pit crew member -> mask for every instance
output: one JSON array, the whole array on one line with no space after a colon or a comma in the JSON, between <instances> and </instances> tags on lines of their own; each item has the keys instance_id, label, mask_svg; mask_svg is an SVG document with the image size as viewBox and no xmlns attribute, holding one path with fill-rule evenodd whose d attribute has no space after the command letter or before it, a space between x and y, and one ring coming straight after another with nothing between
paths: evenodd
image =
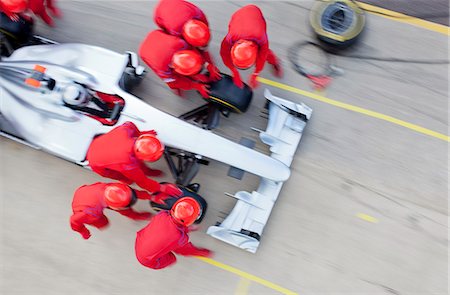
<instances>
[{"instance_id":1,"label":"pit crew member","mask_svg":"<svg viewBox=\"0 0 450 295\"><path fill-rule=\"evenodd\" d=\"M187 1L181 0L161 0L156 7L154 13L154 21L162 30L171 35L181 37L190 45L198 50L202 55L204 59L208 64L207 69L209 73L211 80L215 81L220 79L221 77L219 70L214 64L212 59L207 49L208 44L210 40L210 31L208 21L203 11L193 4Z\"/></svg>"},{"instance_id":2,"label":"pit crew member","mask_svg":"<svg viewBox=\"0 0 450 295\"><path fill-rule=\"evenodd\" d=\"M195 89L205 98L209 98L209 87L206 83L212 80L208 76L201 74L205 61L201 53L196 49L191 46L182 38L167 34L161 30L156 30L149 33L141 45L139 50L139 54L143 61L172 89L176 91L178 95L181 95L181 90L190 90Z\"/></svg>"},{"instance_id":3,"label":"pit crew member","mask_svg":"<svg viewBox=\"0 0 450 295\"><path fill-rule=\"evenodd\" d=\"M75 231L80 233L84 239L88 239L91 235L85 224L90 225L102 229L106 227L109 223L107 218L104 214L104 209L110 209L115 211L134 220L149 220L152 214L145 212L136 212L130 207L135 203L137 199L151 200L152 196L147 192L133 189L122 183L106 183L98 182L90 185L84 185L77 189L74 195L72 204L73 214L70 218L71 228Z\"/></svg>"},{"instance_id":4,"label":"pit crew member","mask_svg":"<svg viewBox=\"0 0 450 295\"><path fill-rule=\"evenodd\" d=\"M255 69L249 80L249 85L253 88L258 87L257 77L263 69L266 61L273 66L275 76L282 77L282 69L279 60L269 47L269 43L267 35L266 22L260 9L254 5L248 5L238 9L232 16L229 25L228 33L222 41L220 53L224 63L232 72L233 76L233 80L236 85L242 89L243 83L239 74L238 69L247 69L255 65Z\"/></svg>"},{"instance_id":5,"label":"pit crew member","mask_svg":"<svg viewBox=\"0 0 450 295\"><path fill-rule=\"evenodd\" d=\"M209 250L195 247L189 240L188 234L190 230L189 226L194 223L200 213L200 208L197 202L192 198L187 197L178 199L175 203L170 211L162 211L152 218L149 224L137 233L135 247L136 257L141 264L152 269L161 269L173 264L177 261L174 253L186 256L200 256L209 257L213 254Z\"/></svg>"},{"instance_id":6,"label":"pit crew member","mask_svg":"<svg viewBox=\"0 0 450 295\"><path fill-rule=\"evenodd\" d=\"M149 178L146 176L158 176L163 173L159 170L155 170L148 168L143 161L154 162L160 159L164 151L164 146L157 137L157 133L153 130L141 132L132 122L127 122L107 133L96 137L92 142L87 153L87 159L92 170L102 176L121 181L128 184L135 183L142 188L153 193L158 192L162 192L171 195L178 196L183 193L176 185L167 183L161 184L156 181Z\"/></svg>"}]
</instances>

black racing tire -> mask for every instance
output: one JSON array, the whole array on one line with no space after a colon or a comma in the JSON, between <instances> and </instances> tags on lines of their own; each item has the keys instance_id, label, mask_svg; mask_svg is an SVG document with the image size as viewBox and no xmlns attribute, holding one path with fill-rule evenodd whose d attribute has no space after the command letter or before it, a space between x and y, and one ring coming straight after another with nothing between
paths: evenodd
<instances>
[{"instance_id":1,"label":"black racing tire","mask_svg":"<svg viewBox=\"0 0 450 295\"><path fill-rule=\"evenodd\" d=\"M310 12L310 24L319 41L326 46L326 49L333 50L338 50L347 48L354 44L360 37L365 27L366 19L364 11L352 0L318 0L314 5Z\"/></svg>"},{"instance_id":2,"label":"black racing tire","mask_svg":"<svg viewBox=\"0 0 450 295\"><path fill-rule=\"evenodd\" d=\"M8 57L12 54L14 50L14 46L12 44L10 40L6 35L1 32L0 33L0 59L1 61L1 57Z\"/></svg>"},{"instance_id":3,"label":"black racing tire","mask_svg":"<svg viewBox=\"0 0 450 295\"><path fill-rule=\"evenodd\" d=\"M33 20L29 20L25 18L20 17L18 21L13 21L4 13L0 11L0 31L4 37L8 40L10 45L15 49L16 49L25 45L32 39L33 35L34 28L34 24Z\"/></svg>"},{"instance_id":4,"label":"black racing tire","mask_svg":"<svg viewBox=\"0 0 450 295\"><path fill-rule=\"evenodd\" d=\"M186 197L190 197L196 200L200 207L201 212L199 216L195 222L193 223L197 224L201 223L201 222L206 214L207 208L207 203L205 199L195 192L191 190L187 189L189 188L179 186L179 187L183 192L183 196L179 197L170 197L165 200L165 204L161 204L150 201L150 205L154 211L170 210L177 200Z\"/></svg>"},{"instance_id":5,"label":"black racing tire","mask_svg":"<svg viewBox=\"0 0 450 295\"><path fill-rule=\"evenodd\" d=\"M218 105L222 110L227 110L236 113L245 113L248 109L251 103L253 95L253 91L249 86L244 83L244 87L241 89L235 85L231 76L222 73L222 77L220 80L210 83L210 96L208 101Z\"/></svg>"},{"instance_id":6,"label":"black racing tire","mask_svg":"<svg viewBox=\"0 0 450 295\"><path fill-rule=\"evenodd\" d=\"M128 92L130 92L141 83L144 77L144 75L136 75L135 73L135 69L131 67L127 67L122 75L122 76L119 82L119 86L124 90Z\"/></svg>"}]
</instances>

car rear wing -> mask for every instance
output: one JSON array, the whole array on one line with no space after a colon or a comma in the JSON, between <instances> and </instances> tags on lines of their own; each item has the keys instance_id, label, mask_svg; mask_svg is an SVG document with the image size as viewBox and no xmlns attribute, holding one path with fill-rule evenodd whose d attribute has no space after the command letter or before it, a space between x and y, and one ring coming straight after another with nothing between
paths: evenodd
<instances>
[{"instance_id":1,"label":"car rear wing","mask_svg":"<svg viewBox=\"0 0 450 295\"><path fill-rule=\"evenodd\" d=\"M245 191L240 191L231 196L237 199L237 203L228 216L220 224L208 227L207 234L222 241L253 253L257 251L263 230L268 220L273 207L280 193L283 183L270 180L262 177L260 183L256 191L249 192ZM267 127L265 131L254 129L259 132L261 141L270 147L271 157L280 161L290 168L291 164L306 125L312 114L312 109L302 103L298 104L272 95L270 91L266 89L264 93L266 99L269 116Z\"/></svg>"}]
</instances>

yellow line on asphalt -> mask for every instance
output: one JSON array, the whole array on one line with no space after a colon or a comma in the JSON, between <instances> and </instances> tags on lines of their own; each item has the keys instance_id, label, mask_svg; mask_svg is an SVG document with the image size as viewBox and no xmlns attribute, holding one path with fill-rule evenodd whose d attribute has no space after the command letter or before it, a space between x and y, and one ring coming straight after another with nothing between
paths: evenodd
<instances>
[{"instance_id":1,"label":"yellow line on asphalt","mask_svg":"<svg viewBox=\"0 0 450 295\"><path fill-rule=\"evenodd\" d=\"M370 13L399 22L405 23L419 27L436 32L449 36L450 34L450 28L447 26L435 23L418 18L406 15L401 13L386 9L361 2L357 2L360 7Z\"/></svg>"},{"instance_id":2,"label":"yellow line on asphalt","mask_svg":"<svg viewBox=\"0 0 450 295\"><path fill-rule=\"evenodd\" d=\"M342 102L328 98L319 94L303 90L281 83L264 78L258 76L258 79L261 83L281 89L308 97L334 106L362 114L382 120L407 128L420 133L440 139L445 141L450 142L450 137L446 135L399 119L380 113Z\"/></svg>"},{"instance_id":3,"label":"yellow line on asphalt","mask_svg":"<svg viewBox=\"0 0 450 295\"><path fill-rule=\"evenodd\" d=\"M378 223L378 219L369 215L363 213L359 213L358 212L357 217L366 221L374 223Z\"/></svg>"},{"instance_id":4,"label":"yellow line on asphalt","mask_svg":"<svg viewBox=\"0 0 450 295\"><path fill-rule=\"evenodd\" d=\"M222 263L209 258L201 257L195 257L204 262L219 268L237 275L250 281L252 281L284 294L291 295L298 295L298 293L292 291L282 287L278 285L256 276L243 271L231 266Z\"/></svg>"},{"instance_id":5,"label":"yellow line on asphalt","mask_svg":"<svg viewBox=\"0 0 450 295\"><path fill-rule=\"evenodd\" d=\"M238 285L235 292L235 295L246 295L248 294L248 290L251 283L251 281L246 278L241 277L239 281Z\"/></svg>"}]
</instances>

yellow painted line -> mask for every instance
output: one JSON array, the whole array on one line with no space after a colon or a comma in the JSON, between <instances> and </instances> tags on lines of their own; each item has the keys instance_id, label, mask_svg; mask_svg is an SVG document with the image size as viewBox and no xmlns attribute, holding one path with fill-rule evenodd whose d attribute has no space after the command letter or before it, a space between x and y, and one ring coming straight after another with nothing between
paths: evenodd
<instances>
[{"instance_id":1,"label":"yellow painted line","mask_svg":"<svg viewBox=\"0 0 450 295\"><path fill-rule=\"evenodd\" d=\"M371 10L367 12L389 19L403 23L405 23L419 27L436 32L449 36L450 36L450 28L447 26L435 23L425 20L407 15L401 13L386 9L361 2L357 2L360 7L365 10Z\"/></svg>"},{"instance_id":2,"label":"yellow painted line","mask_svg":"<svg viewBox=\"0 0 450 295\"><path fill-rule=\"evenodd\" d=\"M319 94L303 90L281 83L264 78L258 76L258 81L264 84L271 86L308 97L337 107L359 113L382 120L401 126L420 133L440 139L445 141L450 142L450 138L449 136L402 120L380 113L342 102L328 98Z\"/></svg>"},{"instance_id":3,"label":"yellow painted line","mask_svg":"<svg viewBox=\"0 0 450 295\"><path fill-rule=\"evenodd\" d=\"M248 290L251 283L251 281L246 278L241 277L241 278L236 289L235 294L236 295L246 295L248 294Z\"/></svg>"},{"instance_id":4,"label":"yellow painted line","mask_svg":"<svg viewBox=\"0 0 450 295\"><path fill-rule=\"evenodd\" d=\"M369 215L363 213L359 213L358 212L357 217L364 220L368 222L377 223L378 223L378 219Z\"/></svg>"},{"instance_id":5,"label":"yellow painted line","mask_svg":"<svg viewBox=\"0 0 450 295\"><path fill-rule=\"evenodd\" d=\"M237 275L250 281L252 281L279 292L283 294L292 295L298 295L298 293L292 291L266 280L233 267L222 263L209 258L201 257L195 257L204 262L224 270Z\"/></svg>"}]
</instances>

